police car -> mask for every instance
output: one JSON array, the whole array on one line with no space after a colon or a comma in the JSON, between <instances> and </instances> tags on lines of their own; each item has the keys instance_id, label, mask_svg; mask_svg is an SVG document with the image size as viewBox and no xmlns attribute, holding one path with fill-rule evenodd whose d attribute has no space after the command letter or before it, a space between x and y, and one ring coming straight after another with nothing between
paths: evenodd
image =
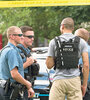
<instances>
[{"instance_id":1,"label":"police car","mask_svg":"<svg viewBox=\"0 0 90 100\"><path fill-rule=\"evenodd\" d=\"M39 48L35 48L31 49L33 50L32 54L33 58L34 58L38 61L36 62L39 63L40 67L39 74L36 78L36 80L34 82L34 88L33 86L35 93L35 98L34 96L33 100L48 100L50 88L52 81L54 73L54 71L52 68L51 70L47 69L47 67L45 63L47 55L48 47L40 47Z\"/></svg>"}]
</instances>

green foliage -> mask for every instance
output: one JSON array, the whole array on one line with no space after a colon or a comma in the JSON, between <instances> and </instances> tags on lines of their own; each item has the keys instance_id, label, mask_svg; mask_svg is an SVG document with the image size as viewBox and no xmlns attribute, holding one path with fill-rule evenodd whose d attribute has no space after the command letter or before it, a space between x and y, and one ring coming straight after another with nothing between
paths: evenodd
<instances>
[{"instance_id":1,"label":"green foliage","mask_svg":"<svg viewBox=\"0 0 90 100\"><path fill-rule=\"evenodd\" d=\"M6 29L11 26L16 26L14 25L21 27L19 26L27 25L32 26L35 32L35 42L37 46L38 37L41 38L44 38L51 39L58 35L60 35L60 29L59 31L60 24L63 18L68 17L72 17L74 19L75 23L75 30L80 27L81 27L81 23L89 22L90 20L90 16L89 18L90 14L89 12L90 10L90 6L58 6L54 7L31 7L30 9L30 7L8 8L0 8L0 33L5 33ZM44 39L40 39L42 40Z\"/></svg>"}]
</instances>

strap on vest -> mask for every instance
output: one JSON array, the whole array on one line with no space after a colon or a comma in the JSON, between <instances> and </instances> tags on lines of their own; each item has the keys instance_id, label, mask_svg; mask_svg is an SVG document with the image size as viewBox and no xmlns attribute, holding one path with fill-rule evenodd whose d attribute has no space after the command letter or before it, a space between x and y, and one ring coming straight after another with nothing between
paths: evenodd
<instances>
[{"instance_id":1,"label":"strap on vest","mask_svg":"<svg viewBox=\"0 0 90 100\"><path fill-rule=\"evenodd\" d=\"M31 56L30 52L28 55L27 53L24 49L24 48L18 45L17 44L17 48L21 49L21 50L24 54L26 57L30 57ZM29 73L29 68L31 71L31 66L30 68L28 66L28 71ZM21 55L20 53L21 57L23 56Z\"/></svg>"},{"instance_id":2,"label":"strap on vest","mask_svg":"<svg viewBox=\"0 0 90 100\"><path fill-rule=\"evenodd\" d=\"M61 61L62 65L64 65L63 56L62 50L61 47L61 39L59 37L55 37L55 42L56 46L57 56L59 55L58 53L60 53L60 61ZM55 71L56 67L56 65L54 68ZM57 59L58 61L58 58Z\"/></svg>"},{"instance_id":3,"label":"strap on vest","mask_svg":"<svg viewBox=\"0 0 90 100\"><path fill-rule=\"evenodd\" d=\"M18 45L17 44L17 48L21 49L24 54L26 57L30 57L31 55L32 54L27 54L27 53L24 49L24 48Z\"/></svg>"},{"instance_id":4,"label":"strap on vest","mask_svg":"<svg viewBox=\"0 0 90 100\"><path fill-rule=\"evenodd\" d=\"M36 79L32 80L33 78L34 77L38 75L39 73L39 71L40 67L38 63L34 62L33 64L27 67L28 69L28 73L25 73L25 79L30 80L31 80L32 82ZM21 49L24 54L26 57L30 57L31 56L30 52L28 55L27 53L24 49L24 48L18 45L17 48Z\"/></svg>"}]
</instances>

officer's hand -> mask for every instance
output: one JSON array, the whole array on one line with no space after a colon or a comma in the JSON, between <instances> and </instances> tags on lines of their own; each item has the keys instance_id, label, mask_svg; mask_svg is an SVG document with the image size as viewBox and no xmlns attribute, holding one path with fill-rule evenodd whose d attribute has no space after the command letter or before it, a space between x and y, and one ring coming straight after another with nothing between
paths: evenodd
<instances>
[{"instance_id":1,"label":"officer's hand","mask_svg":"<svg viewBox=\"0 0 90 100\"><path fill-rule=\"evenodd\" d=\"M28 66L29 66L34 63L34 61L33 57L28 57L30 58L27 58L26 62Z\"/></svg>"},{"instance_id":2,"label":"officer's hand","mask_svg":"<svg viewBox=\"0 0 90 100\"><path fill-rule=\"evenodd\" d=\"M34 63L37 63L37 61L38 60L34 59Z\"/></svg>"},{"instance_id":3,"label":"officer's hand","mask_svg":"<svg viewBox=\"0 0 90 100\"><path fill-rule=\"evenodd\" d=\"M82 96L84 97L86 92L87 86L82 86L84 85L81 86L82 92Z\"/></svg>"},{"instance_id":4,"label":"officer's hand","mask_svg":"<svg viewBox=\"0 0 90 100\"><path fill-rule=\"evenodd\" d=\"M28 98L30 98L34 97L35 92L34 91L31 87L29 90L28 88Z\"/></svg>"},{"instance_id":5,"label":"officer's hand","mask_svg":"<svg viewBox=\"0 0 90 100\"><path fill-rule=\"evenodd\" d=\"M28 81L26 79L26 84L27 82L26 86L28 91L28 96L29 98L34 96L34 90L32 88L32 84Z\"/></svg>"},{"instance_id":6,"label":"officer's hand","mask_svg":"<svg viewBox=\"0 0 90 100\"><path fill-rule=\"evenodd\" d=\"M26 88L29 90L32 86L32 85L27 79L26 81Z\"/></svg>"}]
</instances>

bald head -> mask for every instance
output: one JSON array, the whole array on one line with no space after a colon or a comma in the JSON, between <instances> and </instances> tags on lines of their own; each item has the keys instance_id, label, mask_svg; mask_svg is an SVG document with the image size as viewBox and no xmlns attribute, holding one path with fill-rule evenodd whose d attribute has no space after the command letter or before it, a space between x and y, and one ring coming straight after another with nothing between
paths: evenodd
<instances>
[{"instance_id":1,"label":"bald head","mask_svg":"<svg viewBox=\"0 0 90 100\"><path fill-rule=\"evenodd\" d=\"M61 23L61 26L63 24L66 29L73 30L74 28L74 22L72 18L68 17L64 19L63 19Z\"/></svg>"},{"instance_id":2,"label":"bald head","mask_svg":"<svg viewBox=\"0 0 90 100\"><path fill-rule=\"evenodd\" d=\"M75 31L75 35L80 37L84 39L86 41L88 41L89 37L89 33L86 29L82 28L80 28Z\"/></svg>"},{"instance_id":3,"label":"bald head","mask_svg":"<svg viewBox=\"0 0 90 100\"><path fill-rule=\"evenodd\" d=\"M7 31L7 37L8 39L10 35L17 33L18 30L20 30L20 28L16 26L12 26L8 28Z\"/></svg>"}]
</instances>

